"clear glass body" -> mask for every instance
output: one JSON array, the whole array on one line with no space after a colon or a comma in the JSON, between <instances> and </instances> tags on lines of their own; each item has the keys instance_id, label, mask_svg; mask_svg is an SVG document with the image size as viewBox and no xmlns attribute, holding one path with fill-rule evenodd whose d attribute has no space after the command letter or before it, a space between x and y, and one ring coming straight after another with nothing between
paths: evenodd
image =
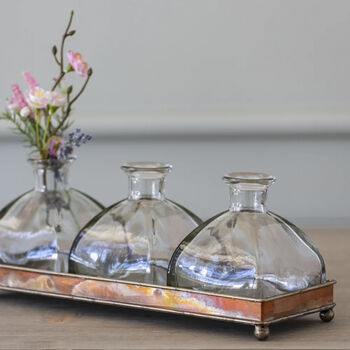
<instances>
[{"instance_id":1,"label":"clear glass body","mask_svg":"<svg viewBox=\"0 0 350 350\"><path fill-rule=\"evenodd\" d=\"M185 236L202 222L199 218L183 207L165 198L164 187L166 174L171 170L171 166L165 163L149 162L131 162L126 164L121 168L128 174L129 188L128 198L113 205L95 218L84 228L75 241L71 250L69 270L73 273L96 276L100 276L138 282L165 285L167 278L167 269L172 253Z\"/></svg>"},{"instance_id":2,"label":"clear glass body","mask_svg":"<svg viewBox=\"0 0 350 350\"><path fill-rule=\"evenodd\" d=\"M223 178L229 184L231 198L229 210L215 216L204 223L187 236L174 253L169 266L168 277L168 284L177 287L189 288L236 296L262 299L309 287L325 281L325 268L323 259L316 247L300 229L281 217L267 210L265 202L268 188L276 179L265 174L253 173L230 173Z\"/></svg>"},{"instance_id":3,"label":"clear glass body","mask_svg":"<svg viewBox=\"0 0 350 350\"><path fill-rule=\"evenodd\" d=\"M29 160L34 169L35 184L34 189L20 196L0 211L0 263L5 264L17 265L60 272L68 272L68 256L73 241L80 229L98 213L102 210L103 206L90 197L79 191L69 187L68 178L68 172L71 162L76 158L72 157L62 164L55 161L42 160L34 158Z\"/></svg>"}]
</instances>

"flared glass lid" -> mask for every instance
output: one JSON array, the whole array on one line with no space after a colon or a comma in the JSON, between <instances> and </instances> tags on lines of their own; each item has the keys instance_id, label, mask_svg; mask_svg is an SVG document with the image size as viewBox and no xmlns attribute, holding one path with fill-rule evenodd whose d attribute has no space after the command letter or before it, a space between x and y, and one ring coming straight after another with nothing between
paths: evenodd
<instances>
[{"instance_id":1,"label":"flared glass lid","mask_svg":"<svg viewBox=\"0 0 350 350\"><path fill-rule=\"evenodd\" d=\"M243 183L255 183L265 185L270 185L274 183L276 179L275 177L264 173L254 172L231 172L223 176L224 181L230 184Z\"/></svg>"},{"instance_id":2,"label":"flared glass lid","mask_svg":"<svg viewBox=\"0 0 350 350\"><path fill-rule=\"evenodd\" d=\"M172 165L164 162L148 161L135 161L131 162L127 162L122 165L121 168L123 170L129 175L136 176L148 177L161 176L165 175L172 170Z\"/></svg>"}]
</instances>

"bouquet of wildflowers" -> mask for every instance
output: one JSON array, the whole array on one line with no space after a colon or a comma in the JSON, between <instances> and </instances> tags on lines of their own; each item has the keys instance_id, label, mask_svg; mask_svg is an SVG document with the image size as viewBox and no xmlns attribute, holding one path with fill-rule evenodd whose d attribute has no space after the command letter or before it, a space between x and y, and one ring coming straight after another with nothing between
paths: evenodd
<instances>
[{"instance_id":1,"label":"bouquet of wildflowers","mask_svg":"<svg viewBox=\"0 0 350 350\"><path fill-rule=\"evenodd\" d=\"M76 31L70 29L74 13L72 10L68 24L62 38L59 51L55 45L52 48L53 57L59 68L59 74L54 80L53 85L50 90L46 90L41 87L29 72L24 72L23 76L28 86L28 90L23 93L18 84L11 84L12 96L8 99L7 108L0 117L2 119L7 120L12 123L15 132L21 134L27 145L40 154L40 159L60 160L64 161L73 152L74 146L79 146L91 139L91 136L84 134L78 129L73 133L69 134L69 138L65 141L64 132L73 124L69 118L73 105L81 95L85 89L92 75L93 71L83 59L81 54L70 50L66 52L67 64L64 61L64 46L67 38L74 35ZM84 80L79 90L75 94L72 84L65 89L62 86L62 81L70 72L75 72Z\"/></svg>"}]
</instances>

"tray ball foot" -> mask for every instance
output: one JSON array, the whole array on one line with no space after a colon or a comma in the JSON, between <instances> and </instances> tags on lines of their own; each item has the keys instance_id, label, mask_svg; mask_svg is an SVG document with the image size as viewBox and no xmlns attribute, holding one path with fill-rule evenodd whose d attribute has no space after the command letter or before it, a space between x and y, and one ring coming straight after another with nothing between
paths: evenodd
<instances>
[{"instance_id":1,"label":"tray ball foot","mask_svg":"<svg viewBox=\"0 0 350 350\"><path fill-rule=\"evenodd\" d=\"M259 340L266 340L269 336L270 332L269 330L269 326L265 325L255 325L255 328L254 333L255 337Z\"/></svg>"},{"instance_id":2,"label":"tray ball foot","mask_svg":"<svg viewBox=\"0 0 350 350\"><path fill-rule=\"evenodd\" d=\"M321 320L324 322L328 322L332 321L334 317L334 313L333 309L329 309L327 310L321 311L319 315L320 315Z\"/></svg>"}]
</instances>

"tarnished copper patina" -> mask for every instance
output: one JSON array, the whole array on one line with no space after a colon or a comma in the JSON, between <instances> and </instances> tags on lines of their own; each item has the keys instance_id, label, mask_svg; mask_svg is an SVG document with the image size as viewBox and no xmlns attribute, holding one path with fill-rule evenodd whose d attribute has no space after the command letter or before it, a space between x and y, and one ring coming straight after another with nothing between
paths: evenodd
<instances>
[{"instance_id":1,"label":"tarnished copper patina","mask_svg":"<svg viewBox=\"0 0 350 350\"><path fill-rule=\"evenodd\" d=\"M100 303L120 305L124 306L184 314L193 316L217 319L255 325L255 336L260 340L268 338L269 332L268 324L290 318L312 313L320 312L321 319L326 322L330 321L334 315L332 310L335 305L333 301L333 287L336 281L331 281L306 289L266 299L259 299L241 298L204 292L161 286L143 284L68 274L59 273L5 265L0 265L0 289L58 297L75 299Z\"/></svg>"}]
</instances>

